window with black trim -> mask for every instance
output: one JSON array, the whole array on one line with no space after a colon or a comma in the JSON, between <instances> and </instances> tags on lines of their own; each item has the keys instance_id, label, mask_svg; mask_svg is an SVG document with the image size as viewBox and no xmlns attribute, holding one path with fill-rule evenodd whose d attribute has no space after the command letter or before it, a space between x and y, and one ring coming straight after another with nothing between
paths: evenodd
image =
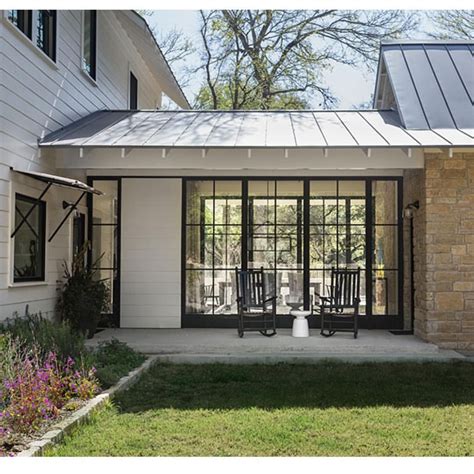
<instances>
[{"instance_id":1,"label":"window with black trim","mask_svg":"<svg viewBox=\"0 0 474 474\"><path fill-rule=\"evenodd\" d=\"M56 10L39 10L37 13L37 23L36 30L37 28L36 42L38 47L49 57L54 61L56 60Z\"/></svg>"},{"instance_id":2,"label":"window with black trim","mask_svg":"<svg viewBox=\"0 0 474 474\"><path fill-rule=\"evenodd\" d=\"M12 23L29 38L32 39L32 10L8 10L8 20Z\"/></svg>"},{"instance_id":3,"label":"window with black trim","mask_svg":"<svg viewBox=\"0 0 474 474\"><path fill-rule=\"evenodd\" d=\"M129 106L130 110L137 110L138 108L138 81L135 75L131 72L130 71L129 92Z\"/></svg>"},{"instance_id":4,"label":"window with black trim","mask_svg":"<svg viewBox=\"0 0 474 474\"><path fill-rule=\"evenodd\" d=\"M43 281L45 278L45 236L46 214L46 203L24 195L16 194L15 201L15 229L23 221L16 233L14 239L14 282Z\"/></svg>"},{"instance_id":5,"label":"window with black trim","mask_svg":"<svg viewBox=\"0 0 474 474\"><path fill-rule=\"evenodd\" d=\"M96 57L97 35L97 12L94 10L84 10L83 19L83 40L82 63L84 71L88 73L91 78L96 79Z\"/></svg>"}]
</instances>

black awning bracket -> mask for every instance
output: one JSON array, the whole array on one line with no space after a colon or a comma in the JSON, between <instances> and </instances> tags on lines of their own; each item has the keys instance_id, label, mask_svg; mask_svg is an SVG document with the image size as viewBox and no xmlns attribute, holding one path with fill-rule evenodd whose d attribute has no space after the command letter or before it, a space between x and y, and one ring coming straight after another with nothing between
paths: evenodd
<instances>
[{"instance_id":1,"label":"black awning bracket","mask_svg":"<svg viewBox=\"0 0 474 474\"><path fill-rule=\"evenodd\" d=\"M84 196L88 193L99 195L103 195L102 192L77 180L43 173L17 170L11 167L11 170L48 184L32 205L28 212L24 215L19 211L21 218L20 222L12 233L10 238L13 238L19 230L25 223L29 224L27 220L37 206L38 206L42 199L53 184L58 186L70 188L82 191L80 196L75 203L70 206L68 211L52 234L47 242L51 242L72 213L77 207Z\"/></svg>"},{"instance_id":2,"label":"black awning bracket","mask_svg":"<svg viewBox=\"0 0 474 474\"><path fill-rule=\"evenodd\" d=\"M51 235L48 240L48 243L51 242L56 235L62 227L69 217L74 210L76 210L80 202L86 194L85 190L76 201L75 203L70 206L68 211L61 221L57 227Z\"/></svg>"}]
</instances>

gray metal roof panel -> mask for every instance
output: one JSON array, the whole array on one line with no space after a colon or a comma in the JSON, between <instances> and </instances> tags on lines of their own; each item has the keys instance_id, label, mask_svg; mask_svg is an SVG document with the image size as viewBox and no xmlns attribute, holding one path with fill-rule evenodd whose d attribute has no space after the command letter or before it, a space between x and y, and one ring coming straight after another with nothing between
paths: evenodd
<instances>
[{"instance_id":1,"label":"gray metal roof panel","mask_svg":"<svg viewBox=\"0 0 474 474\"><path fill-rule=\"evenodd\" d=\"M313 113L309 113L302 111L296 111L290 113L294 136L296 141L296 145L301 147L308 146L319 146L323 147L328 145L317 123Z\"/></svg>"},{"instance_id":2,"label":"gray metal roof panel","mask_svg":"<svg viewBox=\"0 0 474 474\"><path fill-rule=\"evenodd\" d=\"M207 147L216 147L220 146L225 147L231 147L235 145L241 124L245 115L237 112L223 112L219 114L217 121L214 126L204 145Z\"/></svg>"},{"instance_id":3,"label":"gray metal roof panel","mask_svg":"<svg viewBox=\"0 0 474 474\"><path fill-rule=\"evenodd\" d=\"M161 114L157 114L154 112L150 112L151 115L147 115L146 119L139 124L141 125L132 129L113 143L114 146L128 147L138 144L141 146L145 146L148 140L153 136L170 120L174 117L175 113ZM148 114L145 112L138 112L139 115Z\"/></svg>"},{"instance_id":4,"label":"gray metal roof panel","mask_svg":"<svg viewBox=\"0 0 474 474\"><path fill-rule=\"evenodd\" d=\"M440 42L411 41L385 44L381 45L381 60L385 65L403 125L408 129L465 128L474 128L474 109L473 105L474 87L474 60L471 47L474 43L468 41Z\"/></svg>"},{"instance_id":5,"label":"gray metal roof panel","mask_svg":"<svg viewBox=\"0 0 474 474\"><path fill-rule=\"evenodd\" d=\"M442 93L440 86L427 58L424 48L414 45L405 45L402 49L408 67L415 87L430 128L457 128L455 124Z\"/></svg>"},{"instance_id":6,"label":"gray metal roof panel","mask_svg":"<svg viewBox=\"0 0 474 474\"><path fill-rule=\"evenodd\" d=\"M172 147L191 124L198 118L198 112L190 112L188 113L177 113L173 118L168 121L153 135L148 139L144 146L153 146Z\"/></svg>"},{"instance_id":7,"label":"gray metal roof panel","mask_svg":"<svg viewBox=\"0 0 474 474\"><path fill-rule=\"evenodd\" d=\"M473 125L474 110L473 105L451 58L444 45L426 45L425 50L438 82L440 86L451 115L457 128L468 127Z\"/></svg>"},{"instance_id":8,"label":"gray metal roof panel","mask_svg":"<svg viewBox=\"0 0 474 474\"><path fill-rule=\"evenodd\" d=\"M279 147L283 148L304 147L332 147L336 148L353 147L362 147L473 146L473 126L464 129L442 128L431 130L407 130L402 126L397 111L349 111L210 111L106 111L90 115L88 120L83 119L47 136L40 142L40 146L71 147L185 147L200 148L215 147L226 148Z\"/></svg>"},{"instance_id":9,"label":"gray metal roof panel","mask_svg":"<svg viewBox=\"0 0 474 474\"><path fill-rule=\"evenodd\" d=\"M292 122L289 113L281 113L277 114L271 114L267 115L267 124L266 145L270 147L293 147L296 145Z\"/></svg>"},{"instance_id":10,"label":"gray metal roof panel","mask_svg":"<svg viewBox=\"0 0 474 474\"><path fill-rule=\"evenodd\" d=\"M474 68L473 49L466 45L447 45L447 50L453 62L470 98L471 102L474 102Z\"/></svg>"},{"instance_id":11,"label":"gray metal roof panel","mask_svg":"<svg viewBox=\"0 0 474 474\"><path fill-rule=\"evenodd\" d=\"M335 112L329 111L322 112L312 112L329 147L330 146L351 146L358 147L359 145Z\"/></svg>"},{"instance_id":12,"label":"gray metal roof panel","mask_svg":"<svg viewBox=\"0 0 474 474\"><path fill-rule=\"evenodd\" d=\"M236 141L236 146L251 147L253 146L260 147L268 146L266 144L267 112L246 112L244 115Z\"/></svg>"},{"instance_id":13,"label":"gray metal roof panel","mask_svg":"<svg viewBox=\"0 0 474 474\"><path fill-rule=\"evenodd\" d=\"M379 131L378 131L358 113L346 112L336 112L339 118L347 128L360 146L372 147L383 146L387 146L388 142Z\"/></svg>"},{"instance_id":14,"label":"gray metal roof panel","mask_svg":"<svg viewBox=\"0 0 474 474\"><path fill-rule=\"evenodd\" d=\"M418 146L421 144L404 130L400 122L398 115L395 111L381 111L379 112L361 112L360 115L362 117L374 127L385 139L391 146Z\"/></svg>"},{"instance_id":15,"label":"gray metal roof panel","mask_svg":"<svg viewBox=\"0 0 474 474\"><path fill-rule=\"evenodd\" d=\"M414 85L402 51L399 45L385 46L382 51L382 56L386 66L389 79L391 85L397 102L399 112L404 126L408 128L429 128L417 91ZM409 108L404 104L410 104Z\"/></svg>"}]
</instances>

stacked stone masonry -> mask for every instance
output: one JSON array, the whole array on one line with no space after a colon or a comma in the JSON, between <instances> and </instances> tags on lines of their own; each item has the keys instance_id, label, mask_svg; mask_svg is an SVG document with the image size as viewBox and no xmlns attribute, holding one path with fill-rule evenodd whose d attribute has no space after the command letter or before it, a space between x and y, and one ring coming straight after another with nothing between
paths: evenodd
<instances>
[{"instance_id":1,"label":"stacked stone masonry","mask_svg":"<svg viewBox=\"0 0 474 474\"><path fill-rule=\"evenodd\" d=\"M450 348L462 350L474 350L474 153L455 154L451 158L446 154L425 154L425 168L421 170L409 170L405 171L404 190L404 204L420 200L420 208L414 215L415 257L415 334L443 348ZM405 249L405 318L411 314L410 302L409 221L405 219L404 227Z\"/></svg>"}]
</instances>

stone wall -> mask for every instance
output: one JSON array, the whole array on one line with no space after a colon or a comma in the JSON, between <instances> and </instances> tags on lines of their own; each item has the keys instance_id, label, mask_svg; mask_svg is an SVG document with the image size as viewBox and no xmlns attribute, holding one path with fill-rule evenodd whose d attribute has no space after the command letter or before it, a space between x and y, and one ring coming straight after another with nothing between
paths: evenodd
<instances>
[{"instance_id":1,"label":"stone wall","mask_svg":"<svg viewBox=\"0 0 474 474\"><path fill-rule=\"evenodd\" d=\"M444 348L474 350L474 153L456 154L451 158L446 154L425 154L425 170L409 170L405 171L404 190L405 205L416 200L420 200L420 208L414 215L415 243L415 334ZM405 303L406 325L409 325L410 311L409 220L404 220L405 250Z\"/></svg>"}]
</instances>

